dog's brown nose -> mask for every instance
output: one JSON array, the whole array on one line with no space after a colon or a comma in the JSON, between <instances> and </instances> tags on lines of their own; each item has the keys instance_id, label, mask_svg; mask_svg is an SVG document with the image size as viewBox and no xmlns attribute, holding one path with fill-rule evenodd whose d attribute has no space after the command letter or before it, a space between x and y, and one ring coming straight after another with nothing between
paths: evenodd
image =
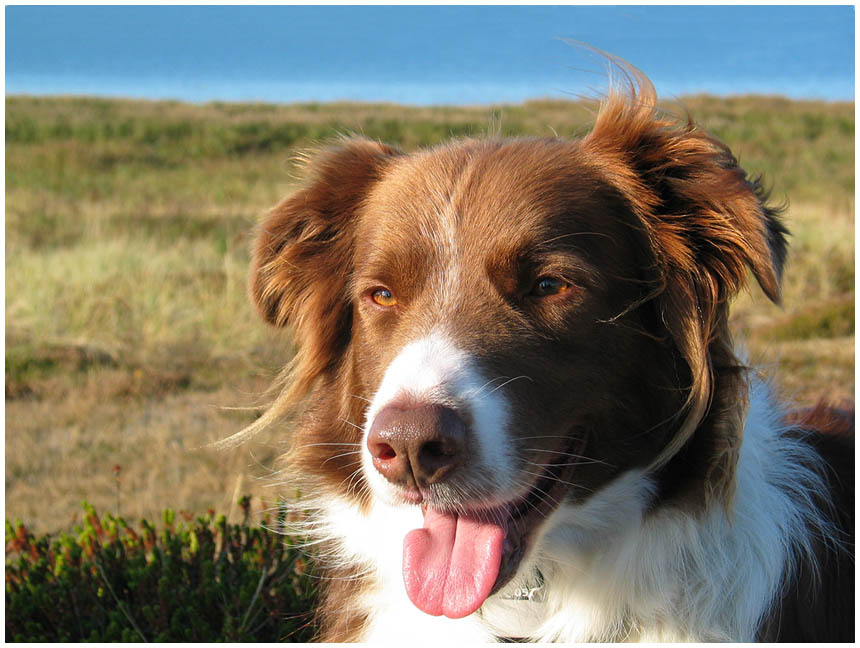
<instances>
[{"instance_id":1,"label":"dog's brown nose","mask_svg":"<svg viewBox=\"0 0 860 648\"><path fill-rule=\"evenodd\" d=\"M388 481L411 490L442 481L459 465L463 462L466 448L466 430L464 422L452 409L438 405L421 405L414 407L404 407L389 405L380 410L375 418L368 436L367 443L375 467Z\"/></svg>"}]
</instances>

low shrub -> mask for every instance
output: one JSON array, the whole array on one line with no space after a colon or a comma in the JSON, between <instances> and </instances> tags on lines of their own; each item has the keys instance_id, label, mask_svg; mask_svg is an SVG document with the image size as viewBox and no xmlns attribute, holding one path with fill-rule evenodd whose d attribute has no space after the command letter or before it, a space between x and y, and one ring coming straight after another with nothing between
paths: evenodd
<instances>
[{"instance_id":1,"label":"low shrub","mask_svg":"<svg viewBox=\"0 0 860 648\"><path fill-rule=\"evenodd\" d=\"M138 531L110 513L100 517L92 507L84 502L84 525L54 538L34 535L20 522L6 522L6 641L76 642L81 641L170 641L193 642L226 641L310 641L316 588L307 561L286 537L269 530L282 524L282 511L273 522L269 513L260 525L249 525L250 499L242 498L245 522L232 526L211 511L198 518L184 512L178 522L174 511L164 510L160 531L151 521L141 520Z\"/></svg>"}]
</instances>

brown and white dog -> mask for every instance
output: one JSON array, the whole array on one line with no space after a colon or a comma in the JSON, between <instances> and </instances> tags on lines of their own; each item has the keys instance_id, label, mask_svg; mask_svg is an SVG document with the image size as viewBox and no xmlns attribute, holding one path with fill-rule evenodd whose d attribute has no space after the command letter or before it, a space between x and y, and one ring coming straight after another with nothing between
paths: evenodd
<instances>
[{"instance_id":1,"label":"brown and white dog","mask_svg":"<svg viewBox=\"0 0 860 648\"><path fill-rule=\"evenodd\" d=\"M637 70L622 67L625 85L608 93L590 134L576 142L553 138L467 139L409 155L365 139L346 139L312 160L307 185L272 210L260 229L253 260L251 293L266 321L293 329L299 351L286 373L284 392L254 429L303 404L295 424L286 474L301 487L304 524L324 573L320 639L331 641L385 641L414 644L512 639L550 641L853 640L853 413L824 408L789 415L738 358L727 327L729 301L744 284L749 269L770 300L779 300L786 231L757 181L749 179L725 146L691 124L660 116L653 87Z\"/></svg>"}]
</instances>

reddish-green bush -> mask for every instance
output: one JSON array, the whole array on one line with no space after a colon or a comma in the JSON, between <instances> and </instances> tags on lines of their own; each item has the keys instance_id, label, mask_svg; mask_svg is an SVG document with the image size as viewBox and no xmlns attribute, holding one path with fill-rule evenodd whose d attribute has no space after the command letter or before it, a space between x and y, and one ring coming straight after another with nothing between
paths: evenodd
<instances>
[{"instance_id":1,"label":"reddish-green bush","mask_svg":"<svg viewBox=\"0 0 860 648\"><path fill-rule=\"evenodd\" d=\"M194 642L225 641L310 641L316 588L308 564L286 537L268 530L281 524L267 516L259 526L248 525L250 500L243 497L244 524L228 525L223 515L215 517L213 512L198 518L185 513L177 523L174 511L164 511L162 529L144 519L136 531L121 518L108 514L101 517L85 502L84 526L54 538L34 535L20 522L6 524L6 641L171 641Z\"/></svg>"}]
</instances>

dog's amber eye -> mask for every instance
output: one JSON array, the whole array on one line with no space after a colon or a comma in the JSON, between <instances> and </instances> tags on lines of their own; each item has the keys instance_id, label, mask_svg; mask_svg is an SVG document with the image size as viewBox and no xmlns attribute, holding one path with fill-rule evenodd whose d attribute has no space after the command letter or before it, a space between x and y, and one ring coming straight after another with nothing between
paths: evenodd
<instances>
[{"instance_id":1,"label":"dog's amber eye","mask_svg":"<svg viewBox=\"0 0 860 648\"><path fill-rule=\"evenodd\" d=\"M542 277L536 282L532 291L532 295L539 297L549 296L559 294L566 291L571 287L568 283L561 279L550 277Z\"/></svg>"},{"instance_id":2,"label":"dog's amber eye","mask_svg":"<svg viewBox=\"0 0 860 648\"><path fill-rule=\"evenodd\" d=\"M372 300L378 305L387 308L393 307L397 304L397 300L390 290L384 288L375 290L371 295Z\"/></svg>"}]
</instances>

